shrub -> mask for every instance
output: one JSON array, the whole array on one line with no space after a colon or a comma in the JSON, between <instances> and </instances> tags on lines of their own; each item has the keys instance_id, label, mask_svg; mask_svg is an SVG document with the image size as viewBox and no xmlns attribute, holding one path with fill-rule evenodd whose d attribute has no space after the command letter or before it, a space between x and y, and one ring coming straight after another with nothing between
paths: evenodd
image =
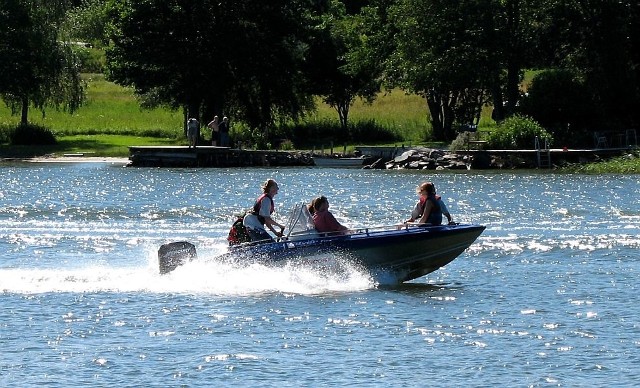
<instances>
[{"instance_id":1,"label":"shrub","mask_svg":"<svg viewBox=\"0 0 640 388\"><path fill-rule=\"evenodd\" d=\"M0 124L0 144L2 144L9 143L14 131L15 131L15 127L7 125L8 124Z\"/></svg>"},{"instance_id":2,"label":"shrub","mask_svg":"<svg viewBox=\"0 0 640 388\"><path fill-rule=\"evenodd\" d=\"M255 129L251 129L241 124L234 125L229 132L234 142L242 142L245 147L257 149L267 149L274 148L283 149L308 148L321 146L328 147L333 142L335 146L348 143L372 144L386 142L392 142L402 140L402 136L396 131L379 125L374 120L360 121L350 125L348 131L344 131L337 121L327 120L320 120L307 123L287 124L272 128L266 137L262 131Z\"/></svg>"},{"instance_id":3,"label":"shrub","mask_svg":"<svg viewBox=\"0 0 640 388\"><path fill-rule=\"evenodd\" d=\"M288 139L285 139L280 143L279 148L281 150L286 150L290 151L295 149L294 145L292 141Z\"/></svg>"},{"instance_id":4,"label":"shrub","mask_svg":"<svg viewBox=\"0 0 640 388\"><path fill-rule=\"evenodd\" d=\"M372 120L359 121L354 124L350 125L351 138L359 143L370 143L402 141L402 136L396 131L379 125L375 120L371 119ZM348 140L347 138L342 140Z\"/></svg>"},{"instance_id":5,"label":"shrub","mask_svg":"<svg viewBox=\"0 0 640 388\"><path fill-rule=\"evenodd\" d=\"M54 135L49 129L41 126L30 124L19 125L11 134L9 141L11 145L54 145L57 143Z\"/></svg>"},{"instance_id":6,"label":"shrub","mask_svg":"<svg viewBox=\"0 0 640 388\"><path fill-rule=\"evenodd\" d=\"M77 45L73 46L73 50L79 61L80 68L80 72L85 73L103 73L105 66L105 56L104 51L95 49L88 47Z\"/></svg>"},{"instance_id":7,"label":"shrub","mask_svg":"<svg viewBox=\"0 0 640 388\"><path fill-rule=\"evenodd\" d=\"M449 147L450 150L453 151L463 150L467 148L469 134L465 132L459 132L457 136L451 143Z\"/></svg>"},{"instance_id":8,"label":"shrub","mask_svg":"<svg viewBox=\"0 0 640 388\"><path fill-rule=\"evenodd\" d=\"M535 144L536 135L543 143L546 139L549 144L553 141L552 137L543 127L530 117L515 115L498 124L494 130L489 135L487 140L489 149L532 149Z\"/></svg>"}]
</instances>

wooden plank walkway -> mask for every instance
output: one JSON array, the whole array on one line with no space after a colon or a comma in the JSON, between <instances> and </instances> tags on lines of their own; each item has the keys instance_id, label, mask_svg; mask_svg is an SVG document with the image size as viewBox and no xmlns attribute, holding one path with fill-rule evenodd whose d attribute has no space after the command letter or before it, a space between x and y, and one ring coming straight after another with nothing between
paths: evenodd
<instances>
[{"instance_id":1,"label":"wooden plank walkway","mask_svg":"<svg viewBox=\"0 0 640 388\"><path fill-rule=\"evenodd\" d=\"M607 148L585 149L567 149L561 148L539 149L487 150L479 150L473 149L456 151L457 154L468 155L472 157L478 168L488 168L488 164L491 158L500 158L503 160L512 160L520 158L524 161L522 165L531 165L544 168L550 168L555 165L563 165L569 163L585 163L608 159L617 156L621 156L635 148L625 147L623 148ZM546 158L544 166L540 166L540 162L539 158L543 152Z\"/></svg>"}]
</instances>

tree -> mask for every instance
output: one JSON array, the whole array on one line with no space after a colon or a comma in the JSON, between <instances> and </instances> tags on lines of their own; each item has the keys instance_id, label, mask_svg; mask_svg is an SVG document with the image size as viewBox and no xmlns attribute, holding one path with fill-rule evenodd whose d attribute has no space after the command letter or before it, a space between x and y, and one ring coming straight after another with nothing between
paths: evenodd
<instances>
[{"instance_id":1,"label":"tree","mask_svg":"<svg viewBox=\"0 0 640 388\"><path fill-rule=\"evenodd\" d=\"M582 28L584 39L575 58L577 67L583 72L586 82L592 89L596 109L601 113L600 125L615 128L627 128L635 124L632 119L633 112L637 110L640 102L638 90L639 84L632 69L640 65L632 62L631 42L629 38L632 33L630 29L633 23L637 26L638 22L633 22L629 19L629 10L631 6L631 1L590 1L577 2L579 11L584 21ZM638 1L632 1L637 6Z\"/></svg>"},{"instance_id":2,"label":"tree","mask_svg":"<svg viewBox=\"0 0 640 388\"><path fill-rule=\"evenodd\" d=\"M107 50L107 63L110 79L127 86L133 86L137 94L145 97L154 104L164 104L174 107L185 107L189 116L209 120L215 114L234 114L233 120L243 120L251 127L265 131L279 117L296 117L312 106L312 100L307 91L302 66L307 45L305 40L312 25L309 21L315 2L278 0L268 2L257 0L237 0L222 2L211 0L150 0L142 2L131 0L115 0L109 10L109 17L113 21L109 35L113 43Z\"/></svg>"},{"instance_id":3,"label":"tree","mask_svg":"<svg viewBox=\"0 0 640 388\"><path fill-rule=\"evenodd\" d=\"M396 49L386 64L392 81L406 90L424 96L428 104L434 139L439 140L449 140L455 137L456 126L478 122L482 106L488 102L490 88L494 79L496 58L497 54L492 45L492 33L496 28L493 16L496 5L493 0L466 0L458 2L452 2L445 0L400 0L391 10L398 32L395 39Z\"/></svg>"},{"instance_id":4,"label":"tree","mask_svg":"<svg viewBox=\"0 0 640 388\"><path fill-rule=\"evenodd\" d=\"M592 146L592 139L587 130L592 123L590 113L593 108L593 102L589 93L589 89L581 79L571 70L563 69L559 70L546 70L536 75L530 85L527 96L521 99L520 112L534 119L552 133L554 139L559 145L584 146Z\"/></svg>"},{"instance_id":5,"label":"tree","mask_svg":"<svg viewBox=\"0 0 640 388\"><path fill-rule=\"evenodd\" d=\"M69 11L65 19L66 28L69 32L70 37L78 41L88 42L99 47L107 46L108 42L106 31L108 22L107 13L107 0L82 0L80 4Z\"/></svg>"},{"instance_id":6,"label":"tree","mask_svg":"<svg viewBox=\"0 0 640 388\"><path fill-rule=\"evenodd\" d=\"M232 84L226 95L235 111L250 127L260 129L266 136L270 126L277 121L282 122L288 119L296 119L314 107L305 70L305 60L309 45L309 40L315 31L314 14L322 11L325 7L325 1L287 0L276 0L267 2L259 0L243 0L238 2L237 9L226 19L228 36L224 65L228 67Z\"/></svg>"},{"instance_id":7,"label":"tree","mask_svg":"<svg viewBox=\"0 0 640 388\"><path fill-rule=\"evenodd\" d=\"M84 89L70 45L60 33L60 23L69 4L63 1L57 2L50 2L43 0L0 0L0 71L3 75L0 84L0 95L14 113L21 112L21 124L28 124L28 113L30 104L43 111L48 106L73 112L79 108L84 99Z\"/></svg>"},{"instance_id":8,"label":"tree","mask_svg":"<svg viewBox=\"0 0 640 388\"><path fill-rule=\"evenodd\" d=\"M496 3L494 18L495 24L495 31L489 32L495 58L491 88L493 111L492 116L496 121L500 121L516 113L518 104L521 94L520 85L523 78L523 69L532 66L537 55L536 44L536 38L537 15L542 6L539 0L501 0Z\"/></svg>"},{"instance_id":9,"label":"tree","mask_svg":"<svg viewBox=\"0 0 640 388\"><path fill-rule=\"evenodd\" d=\"M313 93L323 96L323 100L337 111L342 129L348 132L348 121L349 111L356 97L364 98L369 103L373 101L380 89L381 82L379 78L380 71L376 66L376 62L372 61L362 39L366 36L369 26L363 17L356 15L348 15L342 2L333 0L331 4L329 11L322 15L321 30L312 43L307 58Z\"/></svg>"},{"instance_id":10,"label":"tree","mask_svg":"<svg viewBox=\"0 0 640 388\"><path fill-rule=\"evenodd\" d=\"M640 12L640 6L637 1L628 0L616 1L585 0L551 1L544 3L540 11L539 26L537 36L541 46L549 50L547 56L556 60L552 65L572 70L581 77L588 89L592 103L589 117L591 125L595 128L627 128L639 125L640 85L640 64L638 43L640 26L638 19Z\"/></svg>"}]
</instances>

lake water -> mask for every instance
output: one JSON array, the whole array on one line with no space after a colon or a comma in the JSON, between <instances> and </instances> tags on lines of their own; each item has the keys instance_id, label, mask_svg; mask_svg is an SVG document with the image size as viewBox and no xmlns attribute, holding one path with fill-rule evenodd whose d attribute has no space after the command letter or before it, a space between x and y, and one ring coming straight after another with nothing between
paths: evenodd
<instances>
[{"instance_id":1,"label":"lake water","mask_svg":"<svg viewBox=\"0 0 640 388\"><path fill-rule=\"evenodd\" d=\"M109 163L0 163L0 386L260 386L635 386L640 379L640 306L638 302L640 266L640 176L592 176L529 172L471 172L449 173L300 168L282 169L137 169ZM298 268L235 267L216 263L214 257L225 251L226 235L235 214L252 205L262 182L271 176L280 182L276 218L282 220L293 205L324 193L338 219L351 227L390 224L406 218L416 199L414 187L424 180L433 180L457 221L485 224L488 228L473 246L449 265L418 280L398 286L377 285L363 272L339 277ZM197 245L199 259L164 277L157 273L157 249L162 243L185 239Z\"/></svg>"}]
</instances>

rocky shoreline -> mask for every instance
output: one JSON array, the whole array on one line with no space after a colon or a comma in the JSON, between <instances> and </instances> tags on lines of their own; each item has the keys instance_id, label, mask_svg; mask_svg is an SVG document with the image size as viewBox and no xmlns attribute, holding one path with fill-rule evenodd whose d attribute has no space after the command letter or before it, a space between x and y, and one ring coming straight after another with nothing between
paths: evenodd
<instances>
[{"instance_id":1,"label":"rocky shoreline","mask_svg":"<svg viewBox=\"0 0 640 388\"><path fill-rule=\"evenodd\" d=\"M366 157L363 169L402 169L425 170L469 170L492 169L527 169L564 167L569 164L578 164L598 162L609 158L630 153L629 149L572 150L562 149L546 150L549 162L547 166L540 166L540 154L535 150L468 150L455 152L446 150L423 147L413 147L392 158L388 157ZM49 155L31 158L0 158L0 162L30 162L34 163L69 162L83 163L90 162L107 163L130 166L135 165L130 158L118 157L97 157L84 154L59 156ZM238 167L247 167L252 165L275 166L307 166L314 165L309 152L268 152L253 151L248 153L260 154L260 160L254 163L236 163ZM178 166L174 163L158 163L158 166Z\"/></svg>"},{"instance_id":2,"label":"rocky shoreline","mask_svg":"<svg viewBox=\"0 0 640 388\"><path fill-rule=\"evenodd\" d=\"M576 150L562 149L556 149L539 151L535 150L470 150L454 152L446 150L421 147L416 147L405 151L391 160L377 159L371 159L364 168L373 169L407 169L430 170L456 170L489 169L520 169L555 168L577 163L591 163L601 161L611 157L618 156L628 153L628 149Z\"/></svg>"}]
</instances>

